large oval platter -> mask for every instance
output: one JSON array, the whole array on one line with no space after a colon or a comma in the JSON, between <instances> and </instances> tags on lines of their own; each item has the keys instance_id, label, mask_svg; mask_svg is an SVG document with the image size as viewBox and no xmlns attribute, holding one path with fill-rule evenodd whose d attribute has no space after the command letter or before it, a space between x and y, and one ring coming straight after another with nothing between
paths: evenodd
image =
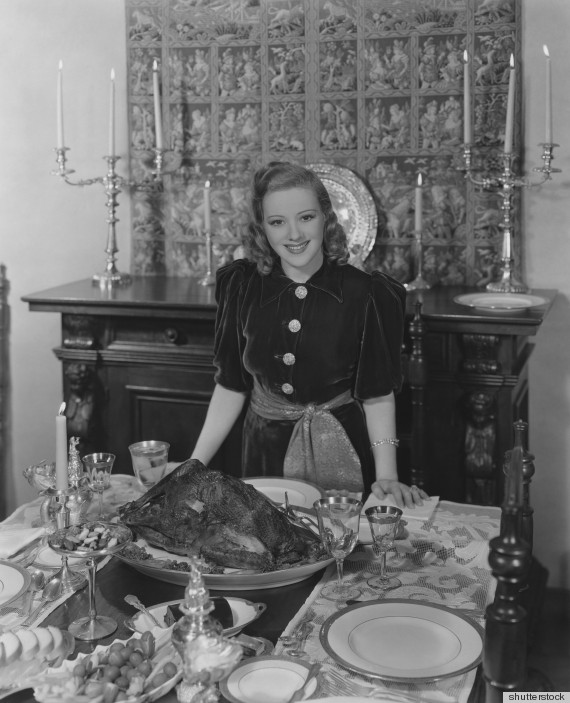
<instances>
[{"instance_id":1,"label":"large oval platter","mask_svg":"<svg viewBox=\"0 0 570 703\"><path fill-rule=\"evenodd\" d=\"M243 570L229 570L222 574L203 574L206 587L213 590L252 590L265 589L284 586L302 581L335 561L332 557L316 562L308 563L264 573L254 572ZM146 549L153 559L150 565L147 560L137 560L125 557L120 552L116 556L139 572L163 582L186 586L189 579L189 571L184 571L165 568L153 560L175 560L179 562L190 561L184 557L148 545L144 539L138 539L135 544Z\"/></svg>"},{"instance_id":2,"label":"large oval platter","mask_svg":"<svg viewBox=\"0 0 570 703\"><path fill-rule=\"evenodd\" d=\"M324 163L310 163L305 166L316 173L324 184L331 199L333 207L339 221L346 231L350 254L350 263L356 265L360 262L364 261L373 248L377 234L378 222L378 216L375 201L370 191L362 179L353 171L346 167L334 164Z\"/></svg>"}]
</instances>

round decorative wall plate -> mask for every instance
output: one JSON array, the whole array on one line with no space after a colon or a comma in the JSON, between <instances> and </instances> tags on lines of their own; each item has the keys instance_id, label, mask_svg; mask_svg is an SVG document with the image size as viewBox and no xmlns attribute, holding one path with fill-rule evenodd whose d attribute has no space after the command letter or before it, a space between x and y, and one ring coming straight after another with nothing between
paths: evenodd
<instances>
[{"instance_id":1,"label":"round decorative wall plate","mask_svg":"<svg viewBox=\"0 0 570 703\"><path fill-rule=\"evenodd\" d=\"M322 181L328 191L334 209L339 221L344 228L347 234L351 263L356 265L365 260L373 248L377 233L378 223L378 216L375 201L369 189L357 173L346 167L327 163L310 163L305 166L316 173Z\"/></svg>"}]
</instances>

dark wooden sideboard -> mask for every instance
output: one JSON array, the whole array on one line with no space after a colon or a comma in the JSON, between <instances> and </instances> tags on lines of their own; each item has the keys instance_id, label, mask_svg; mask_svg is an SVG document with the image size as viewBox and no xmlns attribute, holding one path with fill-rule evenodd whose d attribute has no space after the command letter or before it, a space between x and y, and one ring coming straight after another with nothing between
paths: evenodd
<instances>
[{"instance_id":1,"label":"dark wooden sideboard","mask_svg":"<svg viewBox=\"0 0 570 703\"><path fill-rule=\"evenodd\" d=\"M116 471L132 472L128 447L134 441L154 438L171 442L170 460L184 460L191 452L202 425L213 386L212 350L216 307L213 287L204 287L187 278L163 277L134 277L130 286L103 289L86 279L22 297L32 311L61 313L61 344L53 351L62 364L64 397L67 403L68 435L80 437L82 451L111 451L117 455ZM528 363L533 347L532 342L556 294L553 290L533 290L548 300L548 304L511 313L480 311L453 302L455 296L475 289L437 286L431 290L408 294L408 314L411 320L417 299L422 302L423 346L427 383L422 410L425 420L423 461L427 490L446 499L491 504L500 504L503 482L500 478L504 452L513 445L513 422L518 419L528 420ZM412 392L406 385L397 400L399 434L403 440L398 461L403 480L409 478ZM211 465L240 475L241 433L238 423Z\"/></svg>"}]
</instances>

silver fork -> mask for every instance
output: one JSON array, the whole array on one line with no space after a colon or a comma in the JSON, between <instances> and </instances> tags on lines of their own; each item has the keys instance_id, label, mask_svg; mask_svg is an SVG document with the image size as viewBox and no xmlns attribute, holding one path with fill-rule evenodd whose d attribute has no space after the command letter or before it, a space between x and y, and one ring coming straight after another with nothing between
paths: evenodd
<instances>
[{"instance_id":1,"label":"silver fork","mask_svg":"<svg viewBox=\"0 0 570 703\"><path fill-rule=\"evenodd\" d=\"M397 692L393 692L377 686L360 683L350 679L348 679L335 669L327 671L325 679L326 685L330 694L335 695L342 695L368 697L372 697L381 693L383 700L389 700L395 703L419 703L421 698L416 698Z\"/></svg>"}]
</instances>

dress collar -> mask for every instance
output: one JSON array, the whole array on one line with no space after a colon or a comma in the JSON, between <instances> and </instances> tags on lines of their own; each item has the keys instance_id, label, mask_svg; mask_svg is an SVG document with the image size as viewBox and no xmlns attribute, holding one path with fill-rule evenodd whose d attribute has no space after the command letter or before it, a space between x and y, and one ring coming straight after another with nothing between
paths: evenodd
<instances>
[{"instance_id":1,"label":"dress collar","mask_svg":"<svg viewBox=\"0 0 570 703\"><path fill-rule=\"evenodd\" d=\"M338 302L342 302L343 298L342 291L342 267L334 263L330 263L325 259L319 270L304 284L300 284L293 281L285 275L279 262L276 262L273 269L270 274L262 277L262 284L260 305L263 306L279 298L284 291L290 287L295 287L302 285L320 290L329 294L335 298Z\"/></svg>"}]
</instances>

